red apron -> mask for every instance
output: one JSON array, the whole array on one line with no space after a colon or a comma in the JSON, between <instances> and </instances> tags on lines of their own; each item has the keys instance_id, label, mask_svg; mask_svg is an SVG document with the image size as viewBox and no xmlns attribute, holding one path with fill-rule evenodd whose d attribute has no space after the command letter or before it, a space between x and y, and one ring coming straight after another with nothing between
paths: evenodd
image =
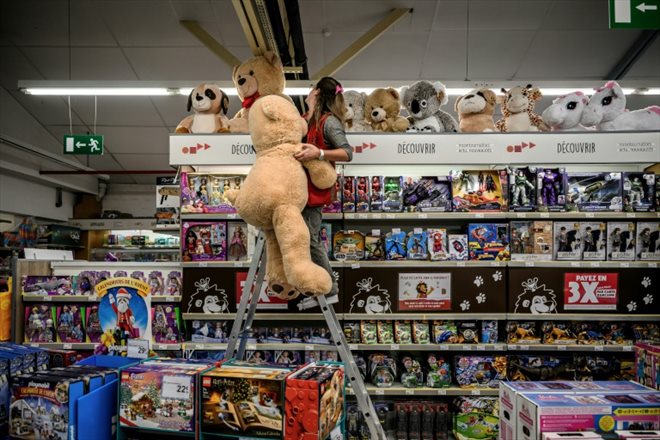
<instances>
[{"instance_id":1,"label":"red apron","mask_svg":"<svg viewBox=\"0 0 660 440\"><path fill-rule=\"evenodd\" d=\"M307 175L308 187L308 199L307 206L312 207L322 207L331 202L331 193L330 189L320 189L314 186L311 182L309 175ZM326 113L321 118L318 124L309 125L306 142L314 145L323 150L328 150L324 140L324 125L327 119L332 114ZM330 162L334 168L334 162Z\"/></svg>"}]
</instances>

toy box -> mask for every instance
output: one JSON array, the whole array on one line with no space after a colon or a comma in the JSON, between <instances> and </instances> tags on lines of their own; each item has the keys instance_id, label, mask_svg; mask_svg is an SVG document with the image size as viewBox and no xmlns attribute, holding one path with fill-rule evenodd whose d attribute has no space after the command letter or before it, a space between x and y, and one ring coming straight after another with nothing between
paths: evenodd
<instances>
[{"instance_id":1,"label":"toy box","mask_svg":"<svg viewBox=\"0 0 660 440\"><path fill-rule=\"evenodd\" d=\"M149 286L149 293L152 297L155 296L161 296L165 295L165 282L163 278L163 273L160 271L151 271L148 276L148 280L146 281Z\"/></svg>"},{"instance_id":2,"label":"toy box","mask_svg":"<svg viewBox=\"0 0 660 440\"><path fill-rule=\"evenodd\" d=\"M458 440L480 440L493 439L498 437L499 425L498 415L499 409L499 403L496 397L480 397L467 396L454 398L453 405L455 409L453 420L453 431L454 437Z\"/></svg>"},{"instance_id":3,"label":"toy box","mask_svg":"<svg viewBox=\"0 0 660 440\"><path fill-rule=\"evenodd\" d=\"M637 342L634 347L635 353L635 371L636 381L645 386L659 390L660 390L660 345Z\"/></svg>"},{"instance_id":4,"label":"toy box","mask_svg":"<svg viewBox=\"0 0 660 440\"><path fill-rule=\"evenodd\" d=\"M333 232L332 223L325 222L321 224L319 231L319 241L323 246L329 258L331 258L333 254L333 247L332 242Z\"/></svg>"},{"instance_id":5,"label":"toy box","mask_svg":"<svg viewBox=\"0 0 660 440\"><path fill-rule=\"evenodd\" d=\"M636 250L637 260L646 261L655 261L660 260L660 222L637 222L637 229Z\"/></svg>"},{"instance_id":6,"label":"toy box","mask_svg":"<svg viewBox=\"0 0 660 440\"><path fill-rule=\"evenodd\" d=\"M356 203L355 210L357 212L369 212L370 204L370 200L369 185L370 181L368 176L359 176L355 178L356 187L355 196Z\"/></svg>"},{"instance_id":7,"label":"toy box","mask_svg":"<svg viewBox=\"0 0 660 440\"><path fill-rule=\"evenodd\" d=\"M181 213L235 213L236 211L226 197L225 192L230 189L240 189L244 178L241 176L219 175L199 173L181 173Z\"/></svg>"},{"instance_id":8,"label":"toy box","mask_svg":"<svg viewBox=\"0 0 660 440\"><path fill-rule=\"evenodd\" d=\"M11 389L11 408L9 412L9 434L11 438L32 440L46 438L42 433L49 433L47 438L57 440L74 440L78 437L75 431L77 416L75 409L76 400L84 394L84 384L82 380L39 374L29 374L12 378Z\"/></svg>"},{"instance_id":9,"label":"toy box","mask_svg":"<svg viewBox=\"0 0 660 440\"><path fill-rule=\"evenodd\" d=\"M506 170L464 170L462 171L452 171L451 175L452 185L453 207L455 211L507 211L508 181Z\"/></svg>"},{"instance_id":10,"label":"toy box","mask_svg":"<svg viewBox=\"0 0 660 440\"><path fill-rule=\"evenodd\" d=\"M606 211L622 211L622 197L621 176L621 172L569 172L567 175L568 189L567 202L569 210L574 210L591 212Z\"/></svg>"},{"instance_id":11,"label":"toy box","mask_svg":"<svg viewBox=\"0 0 660 440\"><path fill-rule=\"evenodd\" d=\"M519 420L516 432L516 438L522 440L534 440L541 439L544 431L569 431L573 430L609 433L616 429L623 430L641 426L647 429L660 429L660 419L657 414L660 410L660 401L657 395L642 392L621 394L551 394L543 393L522 395L517 416Z\"/></svg>"},{"instance_id":12,"label":"toy box","mask_svg":"<svg viewBox=\"0 0 660 440\"><path fill-rule=\"evenodd\" d=\"M455 377L460 388L498 388L500 381L506 380L507 374L507 363L506 356L455 356Z\"/></svg>"},{"instance_id":13,"label":"toy box","mask_svg":"<svg viewBox=\"0 0 660 440\"><path fill-rule=\"evenodd\" d=\"M462 344L475 344L479 342L479 334L478 323L475 321L459 321L458 326L458 334L457 343Z\"/></svg>"},{"instance_id":14,"label":"toy box","mask_svg":"<svg viewBox=\"0 0 660 440\"><path fill-rule=\"evenodd\" d=\"M470 260L486 260L505 261L509 259L509 249L508 224L469 224L468 229L468 238L469 254Z\"/></svg>"},{"instance_id":15,"label":"toy box","mask_svg":"<svg viewBox=\"0 0 660 440\"><path fill-rule=\"evenodd\" d=\"M56 307L57 325L56 329L58 340L59 342L68 343L80 343L85 341L84 328L85 307L72 304L68 304Z\"/></svg>"},{"instance_id":16,"label":"toy box","mask_svg":"<svg viewBox=\"0 0 660 440\"><path fill-rule=\"evenodd\" d=\"M282 439L284 434L283 422L285 401L285 382L292 369L270 365L256 366L241 362L228 362L221 367L205 372L201 377L201 431L232 439L242 436L253 438Z\"/></svg>"},{"instance_id":17,"label":"toy box","mask_svg":"<svg viewBox=\"0 0 660 440\"><path fill-rule=\"evenodd\" d=\"M406 248L407 254L407 259L412 260L424 260L428 259L427 240L428 242L427 233L421 228L415 228L414 231L408 233L407 238Z\"/></svg>"},{"instance_id":18,"label":"toy box","mask_svg":"<svg viewBox=\"0 0 660 440\"><path fill-rule=\"evenodd\" d=\"M370 180L369 189L370 200L369 201L369 210L372 212L379 212L383 210L384 192L384 184L382 176L371 176Z\"/></svg>"},{"instance_id":19,"label":"toy box","mask_svg":"<svg viewBox=\"0 0 660 440\"><path fill-rule=\"evenodd\" d=\"M628 355L625 355L620 358L608 354L604 355L575 353L573 357L573 362L575 370L574 377L576 380L585 381L602 380L600 381L613 380L629 380L634 379L634 359Z\"/></svg>"},{"instance_id":20,"label":"toy box","mask_svg":"<svg viewBox=\"0 0 660 440\"><path fill-rule=\"evenodd\" d=\"M154 342L161 344L169 344L181 342L181 333L180 329L181 315L179 307L168 304L156 304L152 309L152 337Z\"/></svg>"},{"instance_id":21,"label":"toy box","mask_svg":"<svg viewBox=\"0 0 660 440\"><path fill-rule=\"evenodd\" d=\"M244 222L227 222L227 229L228 244L227 259L229 261L246 261L248 258L248 247L247 224Z\"/></svg>"},{"instance_id":22,"label":"toy box","mask_svg":"<svg viewBox=\"0 0 660 440\"><path fill-rule=\"evenodd\" d=\"M508 321L506 326L507 336L507 343L516 344L537 344L541 342L541 338L536 328L536 321Z\"/></svg>"},{"instance_id":23,"label":"toy box","mask_svg":"<svg viewBox=\"0 0 660 440\"><path fill-rule=\"evenodd\" d=\"M580 226L579 222L554 222L554 244L555 260L580 260L581 256L581 248Z\"/></svg>"},{"instance_id":24,"label":"toy box","mask_svg":"<svg viewBox=\"0 0 660 440\"><path fill-rule=\"evenodd\" d=\"M533 211L537 205L537 192L536 188L537 180L537 172L536 168L530 167L525 167L521 168L514 168L509 171L509 210L519 212L526 212Z\"/></svg>"},{"instance_id":25,"label":"toy box","mask_svg":"<svg viewBox=\"0 0 660 440\"><path fill-rule=\"evenodd\" d=\"M400 176L388 176L383 178L383 188L384 186L382 209L383 212L399 212L403 211L403 200L402 196L403 182L403 178Z\"/></svg>"},{"instance_id":26,"label":"toy box","mask_svg":"<svg viewBox=\"0 0 660 440\"><path fill-rule=\"evenodd\" d=\"M341 230L334 234L333 241L333 255L335 260L342 261L354 261L363 259L365 251L365 236L361 232L354 230Z\"/></svg>"},{"instance_id":27,"label":"toy box","mask_svg":"<svg viewBox=\"0 0 660 440\"><path fill-rule=\"evenodd\" d=\"M285 409L287 424L284 438L288 440L308 439L325 440L333 429L341 425L344 415L345 391L344 382L345 378L343 365L325 362L318 362L304 367L288 376L286 380L286 396Z\"/></svg>"},{"instance_id":28,"label":"toy box","mask_svg":"<svg viewBox=\"0 0 660 440\"><path fill-rule=\"evenodd\" d=\"M539 381L562 380L572 380L575 376L575 369L573 359L570 355L555 355L512 355L508 356L508 379L511 381Z\"/></svg>"},{"instance_id":29,"label":"toy box","mask_svg":"<svg viewBox=\"0 0 660 440\"><path fill-rule=\"evenodd\" d=\"M386 259L391 260L400 260L405 259L407 255L406 246L406 234L402 232L397 228L391 231L385 235L385 251Z\"/></svg>"},{"instance_id":30,"label":"toy box","mask_svg":"<svg viewBox=\"0 0 660 440\"><path fill-rule=\"evenodd\" d=\"M103 332L100 321L99 313L99 309L98 305L90 305L85 307L85 326L86 330L85 334L86 338L86 342L91 343L97 343L101 342L101 336Z\"/></svg>"},{"instance_id":31,"label":"toy box","mask_svg":"<svg viewBox=\"0 0 660 440\"><path fill-rule=\"evenodd\" d=\"M635 259L635 222L607 222L607 259L613 261L631 261Z\"/></svg>"},{"instance_id":32,"label":"toy box","mask_svg":"<svg viewBox=\"0 0 660 440\"><path fill-rule=\"evenodd\" d=\"M625 211L633 212L646 212L655 211L655 194L656 178L655 174L651 174L638 172L625 172L622 174L623 186L623 206Z\"/></svg>"},{"instance_id":33,"label":"toy box","mask_svg":"<svg viewBox=\"0 0 660 440\"><path fill-rule=\"evenodd\" d=\"M449 260L456 261L468 260L468 240L467 235L463 234L448 234L448 240Z\"/></svg>"},{"instance_id":34,"label":"toy box","mask_svg":"<svg viewBox=\"0 0 660 440\"><path fill-rule=\"evenodd\" d=\"M47 295L74 295L74 290L73 286L74 282L74 277L70 276L24 276L22 278L22 290L23 294L46 296Z\"/></svg>"},{"instance_id":35,"label":"toy box","mask_svg":"<svg viewBox=\"0 0 660 440\"><path fill-rule=\"evenodd\" d=\"M395 342L398 344L412 344L412 326L411 321L407 320L397 320L394 324L394 332Z\"/></svg>"},{"instance_id":36,"label":"toy box","mask_svg":"<svg viewBox=\"0 0 660 440\"><path fill-rule=\"evenodd\" d=\"M365 260L383 260L385 257L384 241L382 236L380 234L380 230L372 230L370 234L365 237Z\"/></svg>"},{"instance_id":37,"label":"toy box","mask_svg":"<svg viewBox=\"0 0 660 440\"><path fill-rule=\"evenodd\" d=\"M360 322L360 331L361 339L362 343L367 344L378 344L377 321L371 320L364 320Z\"/></svg>"},{"instance_id":38,"label":"toy box","mask_svg":"<svg viewBox=\"0 0 660 440\"><path fill-rule=\"evenodd\" d=\"M499 340L499 326L498 321L494 320L482 320L481 323L481 343L486 344L496 344Z\"/></svg>"},{"instance_id":39,"label":"toy box","mask_svg":"<svg viewBox=\"0 0 660 440\"><path fill-rule=\"evenodd\" d=\"M182 225L182 261L225 261L227 247L226 222L184 222Z\"/></svg>"},{"instance_id":40,"label":"toy box","mask_svg":"<svg viewBox=\"0 0 660 440\"><path fill-rule=\"evenodd\" d=\"M403 176L403 184L401 193L403 202L403 210L407 212L415 212L417 209L417 203L419 199L417 192L420 187L420 176Z\"/></svg>"},{"instance_id":41,"label":"toy box","mask_svg":"<svg viewBox=\"0 0 660 440\"><path fill-rule=\"evenodd\" d=\"M454 321L433 321L433 339L434 343L439 344L454 344L458 342L458 329Z\"/></svg>"},{"instance_id":42,"label":"toy box","mask_svg":"<svg viewBox=\"0 0 660 440\"><path fill-rule=\"evenodd\" d=\"M602 329L600 324L596 322L585 321L575 322L575 331L577 338L577 344L594 345L601 345L605 344L605 338L602 332Z\"/></svg>"},{"instance_id":43,"label":"toy box","mask_svg":"<svg viewBox=\"0 0 660 440\"><path fill-rule=\"evenodd\" d=\"M342 189L341 177L342 176L338 175L334 186L330 188L330 202L323 207L322 212L327 213L342 213L342 203L341 199Z\"/></svg>"},{"instance_id":44,"label":"toy box","mask_svg":"<svg viewBox=\"0 0 660 440\"><path fill-rule=\"evenodd\" d=\"M538 209L541 211L559 212L566 211L566 172L564 168L545 168L537 171L537 197Z\"/></svg>"},{"instance_id":45,"label":"toy box","mask_svg":"<svg viewBox=\"0 0 660 440\"><path fill-rule=\"evenodd\" d=\"M393 358L383 354L377 353L369 356L369 376L372 384L376 385L379 388L383 388L392 387L397 377L397 366L396 362Z\"/></svg>"},{"instance_id":46,"label":"toy box","mask_svg":"<svg viewBox=\"0 0 660 440\"><path fill-rule=\"evenodd\" d=\"M553 255L553 233L551 221L512 221L510 224L510 240L511 260L516 261L538 261L551 260Z\"/></svg>"},{"instance_id":47,"label":"toy box","mask_svg":"<svg viewBox=\"0 0 660 440\"><path fill-rule=\"evenodd\" d=\"M577 344L577 337L573 329L573 324L569 321L545 321L541 324L543 339L543 343L548 344Z\"/></svg>"},{"instance_id":48,"label":"toy box","mask_svg":"<svg viewBox=\"0 0 660 440\"><path fill-rule=\"evenodd\" d=\"M450 176L432 176L421 178L415 194L417 199L416 203L417 211L426 212L448 212L452 211L452 188Z\"/></svg>"},{"instance_id":49,"label":"toy box","mask_svg":"<svg viewBox=\"0 0 660 440\"><path fill-rule=\"evenodd\" d=\"M341 198L342 202L342 212L355 212L356 208L356 181L355 177L351 176L343 176L341 180L342 184L342 194Z\"/></svg>"},{"instance_id":50,"label":"toy box","mask_svg":"<svg viewBox=\"0 0 660 440\"><path fill-rule=\"evenodd\" d=\"M394 332L393 325L392 321L386 320L379 320L377 322L378 344L394 344Z\"/></svg>"},{"instance_id":51,"label":"toy box","mask_svg":"<svg viewBox=\"0 0 660 440\"><path fill-rule=\"evenodd\" d=\"M426 321L412 321L412 328L413 344L430 344L430 335L431 333L429 323Z\"/></svg>"},{"instance_id":52,"label":"toy box","mask_svg":"<svg viewBox=\"0 0 660 440\"><path fill-rule=\"evenodd\" d=\"M431 388L448 388L452 386L452 382L451 367L448 360L446 360L441 356L437 356L433 352L427 356L427 364L428 364L426 385Z\"/></svg>"},{"instance_id":53,"label":"toy box","mask_svg":"<svg viewBox=\"0 0 660 440\"><path fill-rule=\"evenodd\" d=\"M428 244L427 244L429 256L431 261L444 261L449 259L449 255L447 237L447 231L443 227L438 229L427 229Z\"/></svg>"},{"instance_id":54,"label":"toy box","mask_svg":"<svg viewBox=\"0 0 660 440\"><path fill-rule=\"evenodd\" d=\"M192 329L192 333L191 338L192 342L207 343L226 343L229 332L227 326L227 322L223 321L192 321L191 325Z\"/></svg>"},{"instance_id":55,"label":"toy box","mask_svg":"<svg viewBox=\"0 0 660 440\"><path fill-rule=\"evenodd\" d=\"M52 343L57 342L57 336L55 327L57 320L56 311L56 307L45 304L33 304L25 306L25 329L24 342L39 342Z\"/></svg>"},{"instance_id":56,"label":"toy box","mask_svg":"<svg viewBox=\"0 0 660 440\"><path fill-rule=\"evenodd\" d=\"M606 226L606 222L584 222L580 222L580 233L582 245L582 259L588 261L600 261L605 260L606 254L606 240L607 242Z\"/></svg>"}]
</instances>

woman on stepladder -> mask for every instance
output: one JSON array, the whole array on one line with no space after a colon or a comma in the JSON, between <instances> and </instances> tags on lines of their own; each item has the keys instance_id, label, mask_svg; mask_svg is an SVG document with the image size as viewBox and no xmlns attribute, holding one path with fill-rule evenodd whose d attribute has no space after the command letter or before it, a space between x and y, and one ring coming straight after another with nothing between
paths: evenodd
<instances>
[{"instance_id":1,"label":"woman on stepladder","mask_svg":"<svg viewBox=\"0 0 660 440\"><path fill-rule=\"evenodd\" d=\"M305 116L308 122L308 133L302 150L293 157L302 162L313 160L326 160L333 164L338 161L343 162L350 162L352 158L352 149L346 138L344 117L345 113L345 107L342 85L332 77L325 77L316 82L306 99L308 110ZM331 194L330 189L321 190L315 187L308 178L308 202L302 213L310 233L310 249L312 261L327 270L333 280L333 286L327 297L328 304L337 302L338 286L333 274L326 250L320 238L320 231L322 219L322 207L331 202Z\"/></svg>"}]
</instances>

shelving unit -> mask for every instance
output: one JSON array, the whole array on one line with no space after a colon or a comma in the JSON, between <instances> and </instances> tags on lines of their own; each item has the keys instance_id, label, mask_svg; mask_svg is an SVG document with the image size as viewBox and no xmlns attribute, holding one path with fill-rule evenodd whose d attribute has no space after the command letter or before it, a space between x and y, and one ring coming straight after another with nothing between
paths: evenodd
<instances>
[{"instance_id":1,"label":"shelving unit","mask_svg":"<svg viewBox=\"0 0 660 440\"><path fill-rule=\"evenodd\" d=\"M463 396L467 395L478 396L497 396L499 393L498 389L477 389L453 387L449 388L431 388L427 387L413 388L408 388L395 384L395 386L386 388L380 388L373 386L367 386L367 390L370 395L377 396ZM352 395L355 394L351 388L347 388L347 394Z\"/></svg>"}]
</instances>

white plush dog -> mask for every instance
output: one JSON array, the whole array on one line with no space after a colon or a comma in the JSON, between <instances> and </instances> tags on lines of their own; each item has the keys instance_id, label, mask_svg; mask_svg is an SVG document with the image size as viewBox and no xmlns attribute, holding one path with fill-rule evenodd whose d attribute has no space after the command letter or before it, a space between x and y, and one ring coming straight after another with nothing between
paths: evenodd
<instances>
[{"instance_id":1,"label":"white plush dog","mask_svg":"<svg viewBox=\"0 0 660 440\"><path fill-rule=\"evenodd\" d=\"M175 131L177 133L217 133L229 131L229 121L226 115L229 104L229 98L217 85L211 84L201 84L192 90L188 98L187 109L189 112L193 110L194 114L187 117L180 122Z\"/></svg>"}]
</instances>

